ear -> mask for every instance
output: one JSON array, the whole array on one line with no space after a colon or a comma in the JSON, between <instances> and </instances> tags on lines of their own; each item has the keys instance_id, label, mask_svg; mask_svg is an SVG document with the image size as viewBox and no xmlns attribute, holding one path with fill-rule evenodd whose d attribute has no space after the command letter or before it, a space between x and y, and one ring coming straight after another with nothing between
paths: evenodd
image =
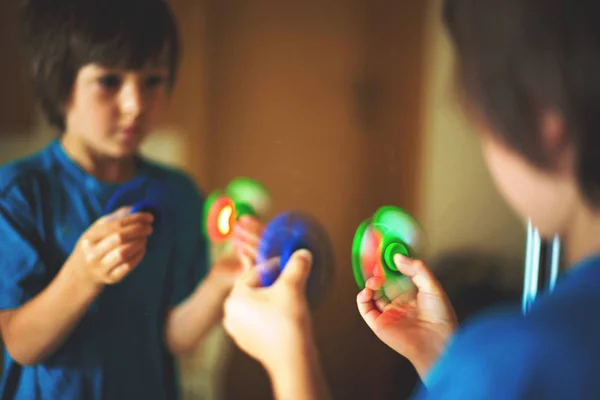
<instances>
[{"instance_id":1,"label":"ear","mask_svg":"<svg viewBox=\"0 0 600 400\"><path fill-rule=\"evenodd\" d=\"M563 117L560 113L554 110L543 112L540 123L540 127L541 143L549 159L554 167L560 170L567 168L570 164L571 156L571 148L566 129Z\"/></svg>"}]
</instances>

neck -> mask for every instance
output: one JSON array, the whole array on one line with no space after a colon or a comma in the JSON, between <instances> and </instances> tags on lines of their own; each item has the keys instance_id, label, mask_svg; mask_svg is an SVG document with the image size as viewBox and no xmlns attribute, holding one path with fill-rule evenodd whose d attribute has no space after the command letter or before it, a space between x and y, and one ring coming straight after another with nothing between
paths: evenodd
<instances>
[{"instance_id":1,"label":"neck","mask_svg":"<svg viewBox=\"0 0 600 400\"><path fill-rule=\"evenodd\" d=\"M566 245L567 253L566 253L569 266L576 264L586 258L600 253L600 211L588 207L581 207L579 212L571 217L570 225L566 234L563 239Z\"/></svg>"},{"instance_id":2,"label":"neck","mask_svg":"<svg viewBox=\"0 0 600 400\"><path fill-rule=\"evenodd\" d=\"M112 158L99 154L88 147L82 142L71 139L68 135L64 135L61 141L66 152L75 163L85 171L99 180L104 182L113 183L122 183L134 178L137 171L136 161L134 156L130 156L125 158Z\"/></svg>"}]
</instances>

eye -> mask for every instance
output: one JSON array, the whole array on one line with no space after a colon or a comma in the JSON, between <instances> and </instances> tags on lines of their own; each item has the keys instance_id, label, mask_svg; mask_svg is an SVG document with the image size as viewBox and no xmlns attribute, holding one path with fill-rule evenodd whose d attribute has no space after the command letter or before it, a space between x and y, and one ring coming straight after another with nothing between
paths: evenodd
<instances>
[{"instance_id":1,"label":"eye","mask_svg":"<svg viewBox=\"0 0 600 400\"><path fill-rule=\"evenodd\" d=\"M106 75L101 77L98 81L101 86L106 89L110 90L114 90L119 88L122 82L122 80L118 75L112 74L110 75Z\"/></svg>"},{"instance_id":2,"label":"eye","mask_svg":"<svg viewBox=\"0 0 600 400\"><path fill-rule=\"evenodd\" d=\"M159 75L154 75L147 77L144 81L144 83L145 87L150 88L154 88L164 83L165 79L163 76Z\"/></svg>"}]
</instances>

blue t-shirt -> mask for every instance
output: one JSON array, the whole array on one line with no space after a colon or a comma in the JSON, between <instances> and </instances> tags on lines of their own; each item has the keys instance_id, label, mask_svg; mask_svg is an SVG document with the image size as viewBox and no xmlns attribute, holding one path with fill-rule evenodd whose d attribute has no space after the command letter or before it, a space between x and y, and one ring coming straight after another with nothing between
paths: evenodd
<instances>
[{"instance_id":1,"label":"blue t-shirt","mask_svg":"<svg viewBox=\"0 0 600 400\"><path fill-rule=\"evenodd\" d=\"M523 317L518 309L500 309L477 318L458 332L444 354L425 380L425 387L418 392L416 399L472 400L550 399L600 399L600 255L584 260L577 266L562 274L553 292L539 296L528 314Z\"/></svg>"},{"instance_id":2,"label":"blue t-shirt","mask_svg":"<svg viewBox=\"0 0 600 400\"><path fill-rule=\"evenodd\" d=\"M43 362L32 366L20 366L5 352L4 372L0 385L0 399L48 400L63 399L129 399L178 399L178 382L175 361L164 343L163 325L167 311L189 296L207 272L207 246L201 230L203 198L192 180L183 173L139 158L138 176L167 182L169 195L178 205L169 213L169 220L160 222L148 240L146 255L139 265L119 284L108 286L96 299L63 345ZM31 156L0 167L0 310L16 309L42 291L53 279L72 251L79 237L103 214L111 196L121 185L104 183L86 173L68 157L59 141L55 140L43 150Z\"/></svg>"}]
</instances>

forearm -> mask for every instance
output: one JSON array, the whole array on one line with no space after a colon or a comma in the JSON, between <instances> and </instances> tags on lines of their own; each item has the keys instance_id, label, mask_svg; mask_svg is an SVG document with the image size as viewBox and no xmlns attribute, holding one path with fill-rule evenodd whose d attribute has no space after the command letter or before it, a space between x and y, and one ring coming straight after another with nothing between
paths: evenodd
<instances>
[{"instance_id":1,"label":"forearm","mask_svg":"<svg viewBox=\"0 0 600 400\"><path fill-rule=\"evenodd\" d=\"M22 365L30 365L40 362L53 353L66 339L85 313L90 305L100 292L101 288L85 284L70 272L69 268L63 267L52 282L38 295L18 309L0 313L0 325L6 348L13 358Z\"/></svg>"},{"instance_id":2,"label":"forearm","mask_svg":"<svg viewBox=\"0 0 600 400\"><path fill-rule=\"evenodd\" d=\"M223 308L223 304L229 291L220 285L213 282L211 274L199 285L191 296L182 303L170 311L166 318L165 331L165 338L167 346L174 355L181 355L193 350L204 336L222 319Z\"/></svg>"},{"instance_id":3,"label":"forearm","mask_svg":"<svg viewBox=\"0 0 600 400\"><path fill-rule=\"evenodd\" d=\"M331 397L318 357L318 352L312 341L308 339L303 339L299 342L301 344L292 348L285 361L281 361L280 365L273 366L272 368L267 367L267 371L271 379L276 400L329 400Z\"/></svg>"}]
</instances>

